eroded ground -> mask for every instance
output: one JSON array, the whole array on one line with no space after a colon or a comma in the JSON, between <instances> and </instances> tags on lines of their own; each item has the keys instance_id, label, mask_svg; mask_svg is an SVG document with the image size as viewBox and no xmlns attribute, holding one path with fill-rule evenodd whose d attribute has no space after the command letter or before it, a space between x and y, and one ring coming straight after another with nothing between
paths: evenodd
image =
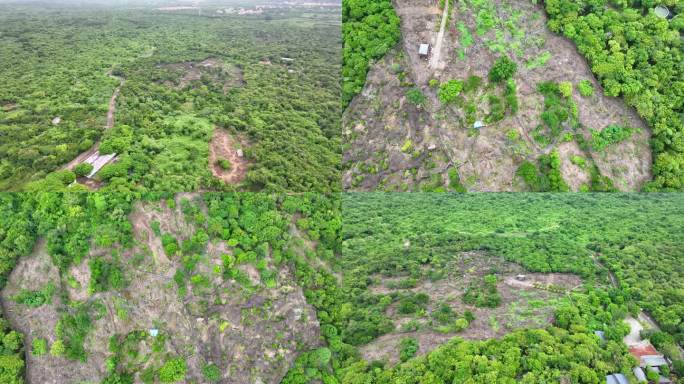
<instances>
[{"instance_id":1,"label":"eroded ground","mask_svg":"<svg viewBox=\"0 0 684 384\"><path fill-rule=\"evenodd\" d=\"M238 140L228 132L221 128L215 128L213 136L209 146L209 163L213 175L225 183L230 184L237 184L244 180L246 174L248 169L248 162L245 156L243 143L247 139ZM226 166L221 164L227 159Z\"/></svg>"},{"instance_id":2,"label":"eroded ground","mask_svg":"<svg viewBox=\"0 0 684 384\"><path fill-rule=\"evenodd\" d=\"M523 0L482 2L495 14L497 24L485 33L479 35L477 17L483 6L475 6L471 0L455 2L444 36L439 62L429 65L435 54L429 59L419 59L417 49L422 42L435 46L442 14L433 0L396 0L394 6L401 18L402 38L401 44L372 67L362 94L356 97L345 112L343 124L346 143L344 157L345 164L344 187L348 190L417 190L464 189L472 191L519 191L528 189L516 172L523 161L537 162L540 156L556 151L561 159L560 174L573 191L589 189L592 178L608 177L616 189L628 191L638 190L651 176L651 153L648 143L651 132L635 112L618 99L605 96L587 64L570 41L549 31L542 7ZM570 99L577 107L577 128L566 122L559 134L551 135L540 128L545 97L538 91L538 84L547 81L573 83L573 92ZM514 78L517 88L518 111L514 113L508 111L501 121L487 122L492 107L488 102L491 95L502 97L502 86L488 82L488 73L496 59L505 54L517 63L518 70ZM482 83L476 90L463 94L457 104L443 105L438 98L438 88L429 86L430 80L444 83L450 80L466 80L471 76L481 77ZM591 147L591 130L601 131L612 124L631 128L636 132L630 137L600 150ZM583 80L590 81L595 90L594 95L584 97L579 94L577 86ZM411 88L417 89L427 98L421 105L415 105L406 96ZM484 121L485 127L475 130L474 121Z\"/></svg>"},{"instance_id":3,"label":"eroded ground","mask_svg":"<svg viewBox=\"0 0 684 384\"><path fill-rule=\"evenodd\" d=\"M228 255L234 255L235 248L222 241L211 242L192 262L196 263L192 275L179 278L179 272L189 261L187 256L166 253L159 234L172 234L181 244L195 234L196 224L181 212L181 199L197 200L198 196L187 194L176 197L175 208L163 203L139 204L130 217L136 244L131 250L120 251L110 248L93 248L86 259L72 267L62 277L45 250L45 241L40 241L33 254L20 260L2 293L2 301L6 316L14 327L26 335L28 350L34 338L45 338L50 349L57 340L57 324L63 313L74 313L86 307L93 322L83 344L88 358L84 361L75 361L48 353L39 357L27 352L27 382L32 383L55 383L99 382L107 373L107 365L113 357L111 342L119 346L118 364L136 372L135 382L143 382L145 373L154 375L165 361L180 357L187 362L186 382L207 383L202 371L207 365L215 365L221 371L221 383L279 383L300 351L319 345L319 325L313 308L307 304L302 291L294 282L293 273L287 266L274 267L269 254L264 265L278 274L271 283L265 284L256 267L248 262L236 265L237 274L230 278L225 277L221 261ZM116 262L123 267L126 284L122 289L97 292L92 289L91 261L96 258ZM23 290L40 290L50 282L57 290L50 302L36 307L19 304L14 298ZM205 210L202 201L196 201L201 210Z\"/></svg>"},{"instance_id":4,"label":"eroded ground","mask_svg":"<svg viewBox=\"0 0 684 384\"><path fill-rule=\"evenodd\" d=\"M373 293L387 295L406 293L425 293L429 298L425 313L421 315L402 315L397 309L396 302L385 311L395 324L396 330L384 335L361 347L362 354L368 361L381 360L394 364L399 360L400 341L404 338L409 337L417 339L419 345L418 354L424 354L456 336L466 339L481 340L500 337L516 329L543 328L552 322L554 308L558 300L568 291L579 287L582 283L579 277L571 274L551 273L547 274L526 272L521 266L481 252L463 252L441 270L447 274L444 278L434 281L419 282L415 287L403 290L397 287L401 279L376 276L374 284L370 289ZM495 275L497 279L496 288L501 297L501 304L494 308L479 307L464 303L463 296L469 286L482 280L487 275ZM461 317L467 310L473 314L474 318L464 330L457 332L443 328L433 316L442 304L448 305L454 313L454 317Z\"/></svg>"}]
</instances>

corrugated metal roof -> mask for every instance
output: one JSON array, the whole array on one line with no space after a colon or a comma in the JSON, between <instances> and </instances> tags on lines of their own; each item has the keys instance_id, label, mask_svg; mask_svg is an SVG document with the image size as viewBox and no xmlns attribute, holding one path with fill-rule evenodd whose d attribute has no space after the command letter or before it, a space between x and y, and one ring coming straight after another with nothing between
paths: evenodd
<instances>
[{"instance_id":1,"label":"corrugated metal roof","mask_svg":"<svg viewBox=\"0 0 684 384\"><path fill-rule=\"evenodd\" d=\"M641 357L642 366L657 367L664 365L667 365L667 362L663 356L659 355L646 355Z\"/></svg>"},{"instance_id":2,"label":"corrugated metal roof","mask_svg":"<svg viewBox=\"0 0 684 384\"><path fill-rule=\"evenodd\" d=\"M628 351L638 360L640 360L642 356L653 355L659 355L658 351L649 343L651 342L646 341L645 344L630 346Z\"/></svg>"},{"instance_id":3,"label":"corrugated metal roof","mask_svg":"<svg viewBox=\"0 0 684 384\"><path fill-rule=\"evenodd\" d=\"M85 163L92 164L93 168L89 175L86 176L91 179L99 170L116 157L116 153L109 154L105 155L101 155L99 151L97 151L85 160Z\"/></svg>"},{"instance_id":4,"label":"corrugated metal roof","mask_svg":"<svg viewBox=\"0 0 684 384\"><path fill-rule=\"evenodd\" d=\"M647 382L646 374L644 372L640 367L635 367L634 369L633 367L633 372L639 382Z\"/></svg>"},{"instance_id":5,"label":"corrugated metal roof","mask_svg":"<svg viewBox=\"0 0 684 384\"><path fill-rule=\"evenodd\" d=\"M623 374L619 373L618 374L614 374L606 376L606 383L609 384L629 384L629 382L626 377Z\"/></svg>"}]
</instances>

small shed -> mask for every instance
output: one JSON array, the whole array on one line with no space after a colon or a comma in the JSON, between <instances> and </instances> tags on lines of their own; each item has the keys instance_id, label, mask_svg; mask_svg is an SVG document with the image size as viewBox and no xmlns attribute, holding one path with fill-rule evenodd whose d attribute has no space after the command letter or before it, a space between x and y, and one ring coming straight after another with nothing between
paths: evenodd
<instances>
[{"instance_id":1,"label":"small shed","mask_svg":"<svg viewBox=\"0 0 684 384\"><path fill-rule=\"evenodd\" d=\"M638 367L634 367L636 368L633 368L633 372L638 382L647 382L647 378L645 373L642 368Z\"/></svg>"},{"instance_id":2,"label":"small shed","mask_svg":"<svg viewBox=\"0 0 684 384\"><path fill-rule=\"evenodd\" d=\"M522 274L518 274L517 276L516 274L516 280L521 281L525 281L527 279L526 275Z\"/></svg>"},{"instance_id":3,"label":"small shed","mask_svg":"<svg viewBox=\"0 0 684 384\"><path fill-rule=\"evenodd\" d=\"M478 121L475 122L473 126L474 129L480 129L484 127L486 127L485 126L484 122L478 120Z\"/></svg>"},{"instance_id":4,"label":"small shed","mask_svg":"<svg viewBox=\"0 0 684 384\"><path fill-rule=\"evenodd\" d=\"M149 332L150 336L153 337L157 337L159 333L159 330L157 329L150 329Z\"/></svg>"},{"instance_id":5,"label":"small shed","mask_svg":"<svg viewBox=\"0 0 684 384\"><path fill-rule=\"evenodd\" d=\"M629 384L629 382L627 378L622 374L620 373L616 373L618 374L613 374L606 376L606 384Z\"/></svg>"},{"instance_id":6,"label":"small shed","mask_svg":"<svg viewBox=\"0 0 684 384\"><path fill-rule=\"evenodd\" d=\"M430 49L430 45L425 43L421 44L420 44L419 48L419 52L418 52L420 57L426 59L428 58Z\"/></svg>"}]
</instances>

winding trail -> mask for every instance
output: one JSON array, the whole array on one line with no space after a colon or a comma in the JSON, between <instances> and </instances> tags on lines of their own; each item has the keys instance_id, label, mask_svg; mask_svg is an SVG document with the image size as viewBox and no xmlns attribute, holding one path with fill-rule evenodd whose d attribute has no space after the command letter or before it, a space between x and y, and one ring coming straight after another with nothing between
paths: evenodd
<instances>
[{"instance_id":1,"label":"winding trail","mask_svg":"<svg viewBox=\"0 0 684 384\"><path fill-rule=\"evenodd\" d=\"M104 127L105 130L111 129L114 125L115 121L116 103L118 97L120 93L120 88L125 84L125 79L113 75L110 70L107 74L107 76L117 79L119 82L119 86L114 91L110 99L106 123ZM90 157L98 152L101 141L99 140L89 149L81 153L59 170L72 170L77 165L83 162Z\"/></svg>"},{"instance_id":2,"label":"winding trail","mask_svg":"<svg viewBox=\"0 0 684 384\"><path fill-rule=\"evenodd\" d=\"M440 31L439 31L436 43L433 51L433 55L430 60L430 68L437 69L437 64L438 66L440 60L443 40L447 21L448 17L449 7L449 0L446 0L445 3L444 9L441 21Z\"/></svg>"}]
</instances>

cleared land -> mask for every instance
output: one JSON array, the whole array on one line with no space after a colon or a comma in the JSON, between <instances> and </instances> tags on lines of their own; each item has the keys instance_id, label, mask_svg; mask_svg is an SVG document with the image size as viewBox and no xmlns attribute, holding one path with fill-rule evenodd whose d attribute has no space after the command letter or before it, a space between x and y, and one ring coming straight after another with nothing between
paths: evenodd
<instances>
[{"instance_id":1,"label":"cleared land","mask_svg":"<svg viewBox=\"0 0 684 384\"><path fill-rule=\"evenodd\" d=\"M183 356L187 363L186 381L206 382L202 369L212 363L220 369L222 383L279 383L300 352L319 345L319 326L315 311L306 301L302 289L297 286L291 268L281 267L277 270L278 285L271 287L263 286L259 272L252 264L237 265L239 272L237 279L224 279L221 272L223 259L235 256L235 248L222 241L211 242L196 260L195 272L186 287L178 284L178 277L189 258L167 253L159 234L172 235L179 243L187 242L195 234L196 226L181 210L181 199L195 200L196 195L177 195L175 209L163 203L138 204L130 217L136 246L120 253L113 248L93 248L82 262L71 267L66 276L61 276L47 252L45 241L40 241L31 255L22 258L12 273L2 295L4 313L12 326L26 335L26 342L29 347L34 338L44 338L51 347L57 341L58 323L66 307L90 308L92 327L84 341L87 361L72 360L48 354L39 357L27 352L27 381L31 383L67 383L100 380L107 375L107 361L112 357L111 346L107 341L114 337L124 351L122 364L142 376L146 370L154 371L165 361L174 356ZM98 258L122 266L127 285L122 290L99 292L93 290L92 260ZM35 307L17 303L14 297L22 291L39 289L51 283L65 295L54 294L48 303ZM271 256L265 259L270 268L274 268Z\"/></svg>"},{"instance_id":2,"label":"cleared land","mask_svg":"<svg viewBox=\"0 0 684 384\"><path fill-rule=\"evenodd\" d=\"M388 295L406 293L425 293L429 298L425 314L421 316L401 314L396 303L386 309L386 314L395 324L395 330L376 339L360 348L364 358L369 361L383 360L393 364L399 361L399 344L404 337L417 338L419 346L418 354L423 355L456 336L471 340L481 340L500 337L514 330L530 328L542 328L552 324L555 305L564 294L581 283L580 277L574 275L555 273L545 274L528 272L518 265L483 252L462 252L439 271L446 271L446 277L435 281L421 281L415 287L403 290L397 287L403 279L378 276L373 279L377 283L370 287L371 293ZM471 285L483 280L486 275L492 275L497 277L496 290L501 297L501 304L493 308L481 307L463 302L463 296ZM466 310L473 314L474 318L464 330L456 331L443 327L433 318L443 305L447 305L455 314L463 314Z\"/></svg>"},{"instance_id":3,"label":"cleared land","mask_svg":"<svg viewBox=\"0 0 684 384\"><path fill-rule=\"evenodd\" d=\"M560 173L571 191L595 188L596 179L603 176L609 179L615 189L627 191L639 190L651 177L650 133L644 121L620 100L604 95L589 66L570 41L549 31L543 9L526 1L501 2L459 2L452 6L440 57L436 45L430 62L418 58L418 44L435 42L441 16L433 1L423 0L399 0L393 3L401 19L402 43L371 68L363 92L353 100L343 116L343 132L347 145L344 157L346 169L343 184L346 190L417 190L460 189L449 175L457 175L462 187L470 191L523 191L529 189L515 172L523 162L537 163L541 157L556 153L560 159ZM576 118L570 117L553 133L544 123L545 97L538 89L539 83L548 82L570 82L573 92L563 103L576 112ZM493 118L493 111L506 101L505 86L488 81L488 74L496 59L508 55L517 65L514 94L517 101L516 112L506 108L501 117ZM462 91L455 103L439 101L439 88L428 83L443 84L451 80L465 81L474 75L482 80L474 89ZM630 136L602 148L593 145L592 131L597 134L612 125L631 128ZM591 96L580 96L578 89L580 82L588 82L595 91ZM418 103L408 97L409 92L421 92L425 99ZM486 12L494 20L491 26L484 26L480 15ZM482 121L485 127L474 129L475 121Z\"/></svg>"}]
</instances>

